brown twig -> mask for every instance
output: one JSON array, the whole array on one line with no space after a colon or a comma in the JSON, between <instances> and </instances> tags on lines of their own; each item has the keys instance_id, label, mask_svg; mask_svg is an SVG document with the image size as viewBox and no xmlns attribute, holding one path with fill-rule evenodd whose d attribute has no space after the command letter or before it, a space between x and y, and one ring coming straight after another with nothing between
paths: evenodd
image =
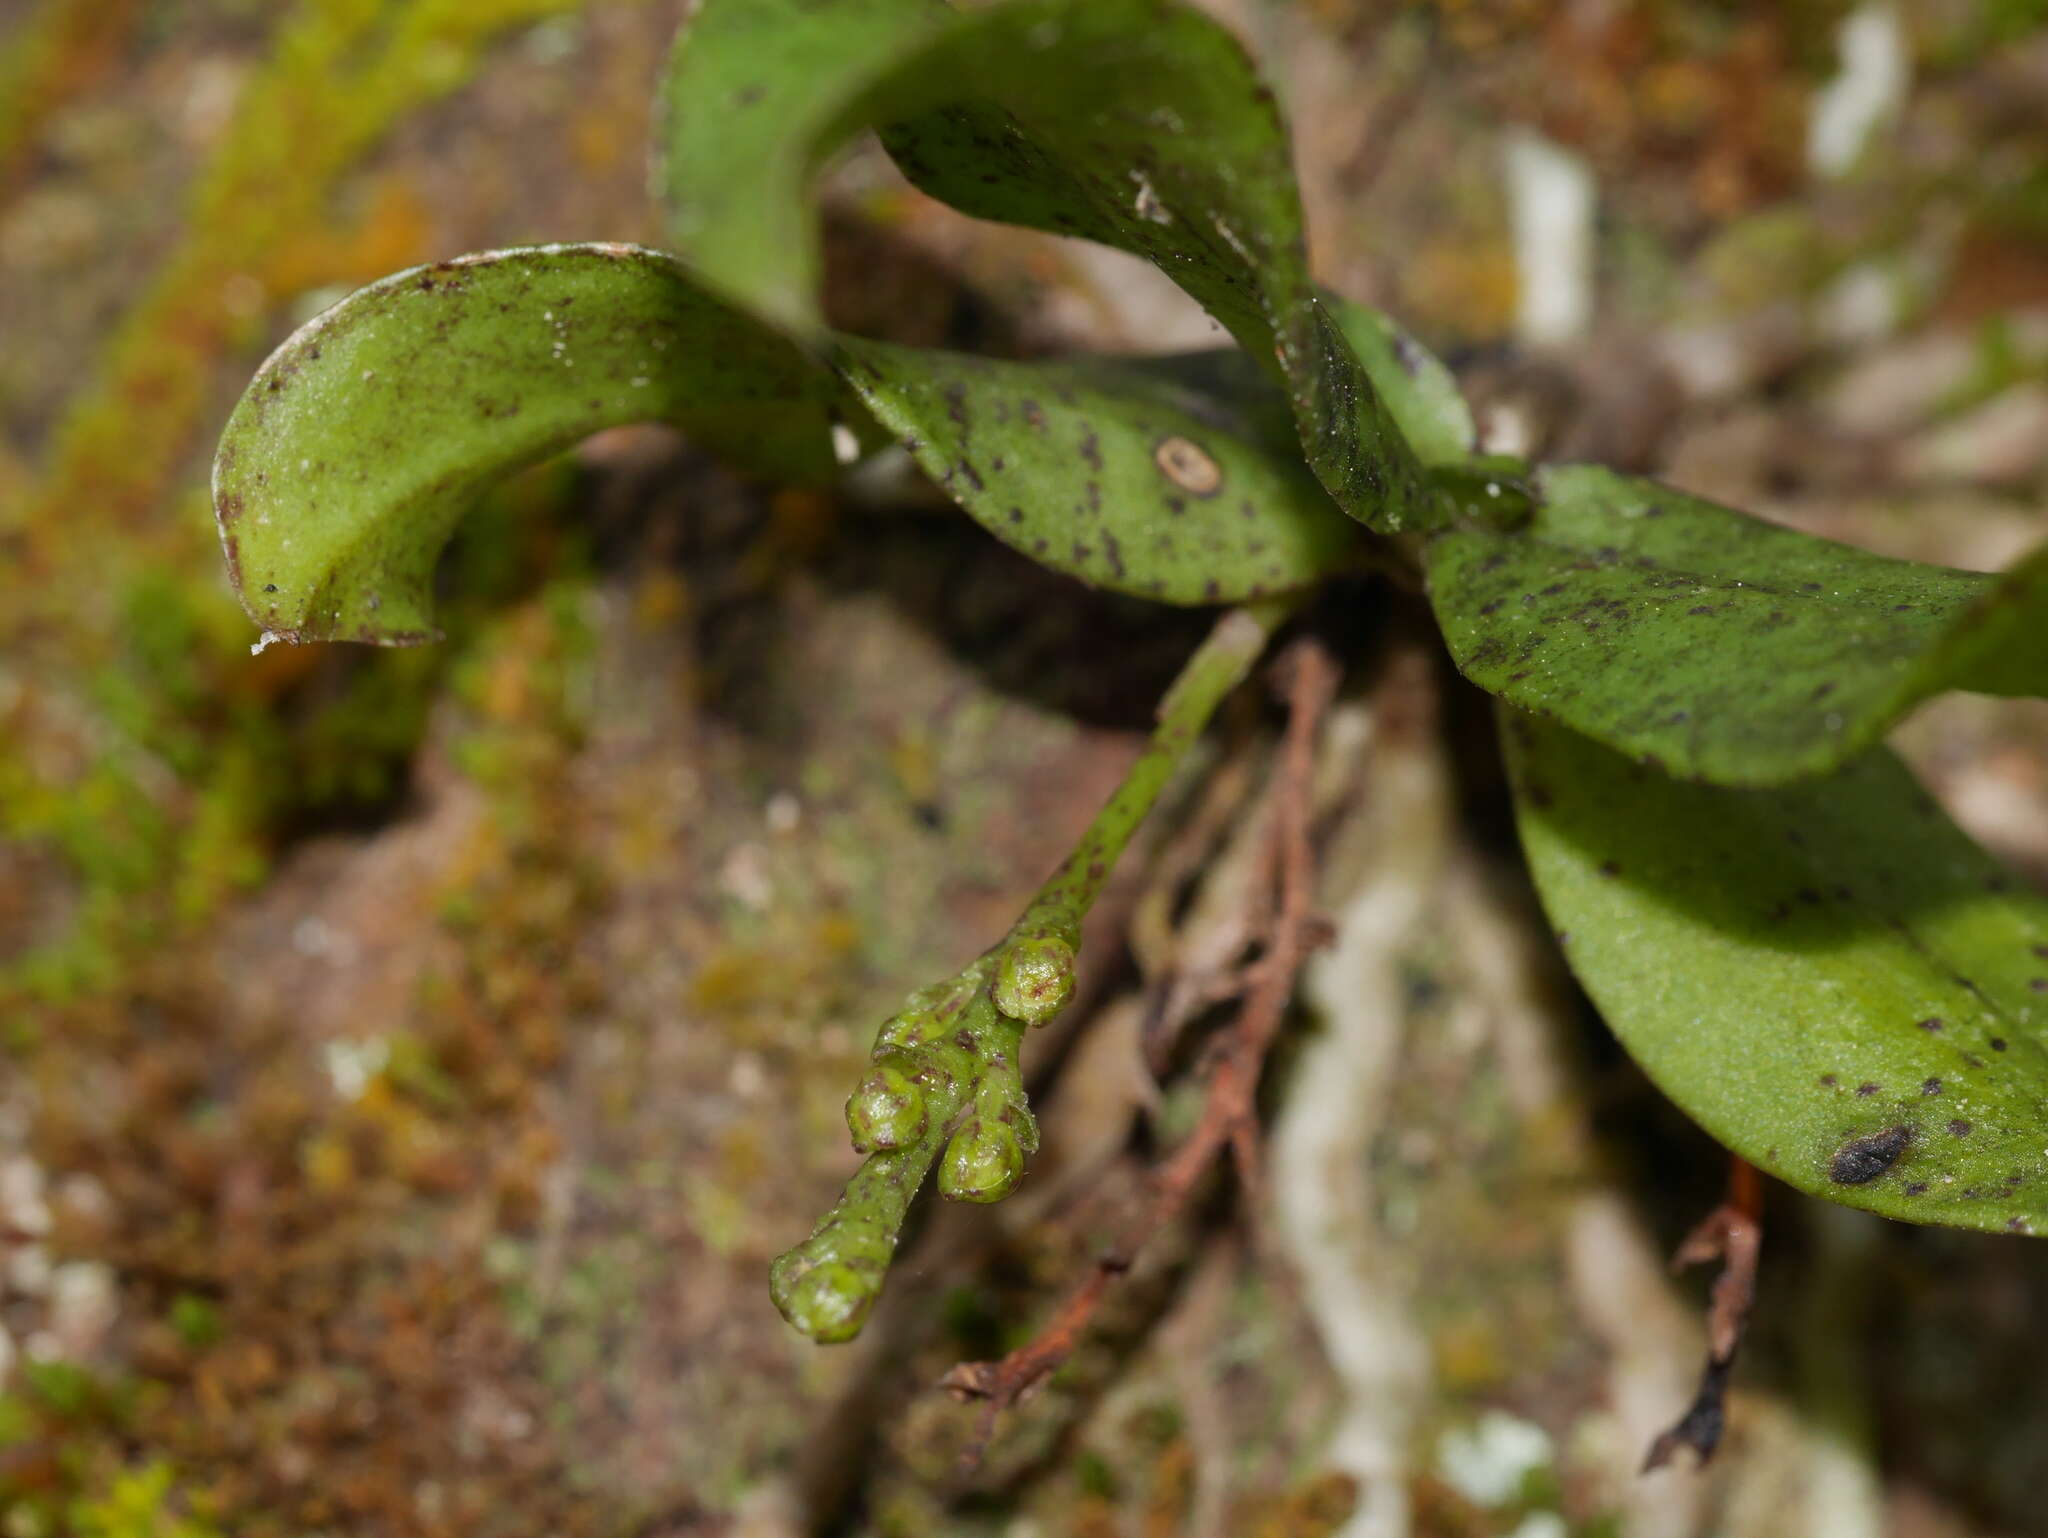
<instances>
[{"instance_id":1,"label":"brown twig","mask_svg":"<svg viewBox=\"0 0 2048 1538\"><path fill-rule=\"evenodd\" d=\"M1708 1353L1699 1388L1686 1414L1652 1443L1642 1470L1646 1473L1665 1466L1681 1448L1691 1448L1700 1467L1712 1459L1725 1427L1725 1398L1730 1374L1754 1300L1761 1239L1761 1180L1754 1166L1732 1155L1727 1198L1689 1233L1674 1254L1674 1270L1719 1259L1723 1268L1713 1287L1708 1316Z\"/></svg>"},{"instance_id":2,"label":"brown twig","mask_svg":"<svg viewBox=\"0 0 2048 1538\"><path fill-rule=\"evenodd\" d=\"M1243 1006L1213 1055L1203 1112L1197 1126L1150 1175L1151 1197L1113 1247L1100 1258L1032 1341L996 1361L960 1363L941 1382L959 1398L984 1404L979 1430L964 1459L970 1467L978 1462L1000 1412L1015 1405L1071 1356L1113 1281L1131 1268L1140 1249L1184 1212L1208 1169L1225 1147L1234 1149L1240 1170L1253 1187L1262 1178L1256 1129L1256 1092L1264 1057L1281 1026L1299 969L1328 932L1312 912L1313 858L1309 842L1315 741L1338 680L1336 665L1317 643L1305 639L1288 648L1275 668L1289 708L1288 728L1273 794L1278 898L1263 955L1249 968Z\"/></svg>"}]
</instances>

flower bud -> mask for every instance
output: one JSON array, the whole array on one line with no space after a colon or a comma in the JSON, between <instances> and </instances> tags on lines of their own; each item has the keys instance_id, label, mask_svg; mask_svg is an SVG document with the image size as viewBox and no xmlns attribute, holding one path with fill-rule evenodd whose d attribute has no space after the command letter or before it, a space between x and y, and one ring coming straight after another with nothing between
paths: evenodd
<instances>
[{"instance_id":1,"label":"flower bud","mask_svg":"<svg viewBox=\"0 0 2048 1538\"><path fill-rule=\"evenodd\" d=\"M939 1176L940 1193L949 1199L987 1203L999 1201L1012 1192L1023 1174L1027 1154L1015 1128L1007 1121L976 1118L969 1120L952 1138L941 1161Z\"/></svg>"},{"instance_id":2,"label":"flower bud","mask_svg":"<svg viewBox=\"0 0 2048 1538\"><path fill-rule=\"evenodd\" d=\"M1075 954L1071 944L1055 935L1020 939L1007 946L1000 957L992 992L995 1004L1004 1015L1036 1026L1052 1019L1071 997L1075 984Z\"/></svg>"},{"instance_id":3,"label":"flower bud","mask_svg":"<svg viewBox=\"0 0 2048 1538\"><path fill-rule=\"evenodd\" d=\"M909 1053L893 1050L878 1054L866 1076L847 1101L846 1116L855 1149L863 1154L879 1149L904 1147L923 1133L928 1118L924 1095L916 1079L919 1065Z\"/></svg>"}]
</instances>

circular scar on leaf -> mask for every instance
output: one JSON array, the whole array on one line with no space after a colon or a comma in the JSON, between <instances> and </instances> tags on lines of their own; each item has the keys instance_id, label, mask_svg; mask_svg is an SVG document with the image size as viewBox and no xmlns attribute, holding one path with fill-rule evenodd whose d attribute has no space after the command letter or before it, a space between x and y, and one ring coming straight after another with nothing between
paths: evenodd
<instances>
[{"instance_id":1,"label":"circular scar on leaf","mask_svg":"<svg viewBox=\"0 0 2048 1538\"><path fill-rule=\"evenodd\" d=\"M1223 478L1222 468L1204 449L1189 439L1177 435L1162 439L1154 449L1155 463L1166 478L1192 495L1204 497L1212 495L1220 488Z\"/></svg>"}]
</instances>

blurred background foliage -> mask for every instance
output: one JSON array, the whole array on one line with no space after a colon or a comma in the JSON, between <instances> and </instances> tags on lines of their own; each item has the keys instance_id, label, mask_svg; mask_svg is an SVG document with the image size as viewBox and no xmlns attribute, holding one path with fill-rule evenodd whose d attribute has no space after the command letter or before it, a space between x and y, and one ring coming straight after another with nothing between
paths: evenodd
<instances>
[{"instance_id":1,"label":"blurred background foliage","mask_svg":"<svg viewBox=\"0 0 2048 1538\"><path fill-rule=\"evenodd\" d=\"M1191 621L1073 593L887 487L836 500L739 483L660 432L615 432L495 493L450 554L443 646L400 652L275 648L254 659L218 559L205 478L212 437L254 364L293 326L363 281L465 250L555 238L660 241L642 158L672 0L0 0L0 1535L685 1533L2022 1534L2048 1531L2038 1472L2048 1418L2034 1325L2048 1296L2036 1246L1902 1230L1785 1200L1774 1207L1761 1330L1714 1473L1631 1477L1645 1434L1683 1405L1699 1344L1691 1302L1654 1264L1717 1186L1718 1158L1605 1047L1531 925L1469 699L1429 666L1362 668L1331 836L1333 911L1391 881L1461 937L1411 927L1368 946L1378 1012L1316 1004L1309 1039L1378 1042L1353 1120L1328 1147L1360 1176L1353 1293L1315 1282L1316 1258L1208 1211L971 1481L952 1472L965 1421L925 1389L949 1361L1013 1343L1088 1249L1103 1215L1082 1201L927 1225L908 1298L870 1349L817 1354L767 1307L763 1274L848 1169L837 1104L894 996L986 944L1117 775ZM1457 362L1501 444L1630 465L1820 532L1951 564L1999 566L2048 529L2048 6L2039 1L1215 0L1266 59L1291 107L1321 270L1336 287L1395 311ZM1177 295L1119 258L966 223L914 196L864 149L829 180L838 319L901 340L1010 351L1164 349L1214 335ZM2048 727L2036 708L1956 700L1910 725L1903 745L1967 826L2037 880L2048 875ZM1070 1046L1053 1097L1106 1202L1140 1178L1153 1115ZM1397 600L1361 589L1351 630L1414 662ZM1102 985L1104 1031L1156 982L1141 962ZM1271 739L1255 709L1227 734L1221 777ZM1424 855L1400 841L1389 808L1441 835Z\"/></svg>"}]
</instances>

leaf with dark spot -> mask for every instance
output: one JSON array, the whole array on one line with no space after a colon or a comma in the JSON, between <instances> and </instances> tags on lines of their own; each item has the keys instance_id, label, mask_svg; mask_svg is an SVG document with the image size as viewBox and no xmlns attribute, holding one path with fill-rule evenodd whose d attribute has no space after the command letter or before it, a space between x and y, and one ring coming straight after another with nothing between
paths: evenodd
<instances>
[{"instance_id":1,"label":"leaf with dark spot","mask_svg":"<svg viewBox=\"0 0 2048 1538\"><path fill-rule=\"evenodd\" d=\"M666 80L667 114L660 177L677 246L715 289L797 336L818 336L819 247L809 185L826 158L863 127L877 126L900 167L923 190L972 215L1099 241L1149 259L1201 303L1283 387L1309 466L1346 513L1382 533L1443 526L1458 510L1438 495L1308 272L1303 220L1285 125L1272 95L1233 34L1194 8L1167 0L1020 0L958 12L934 0L707 0L680 40Z\"/></svg>"},{"instance_id":2,"label":"leaf with dark spot","mask_svg":"<svg viewBox=\"0 0 2048 1538\"><path fill-rule=\"evenodd\" d=\"M1360 563L1364 537L1301 464L1280 392L1239 352L1156 359L1003 362L847 339L838 346L846 377L878 420L916 443L915 458L967 512L1005 542L1091 584L1177 604L1231 602L1298 589ZM1043 401L1036 427L998 423L996 406L1026 395ZM1099 488L1088 512L1073 509L1070 490L1084 474Z\"/></svg>"},{"instance_id":3,"label":"leaf with dark spot","mask_svg":"<svg viewBox=\"0 0 2048 1538\"><path fill-rule=\"evenodd\" d=\"M1548 916L1575 936L1566 958L1623 1044L1667 1095L1725 1145L1776 1177L1812 1194L1899 1218L2005 1232L2016 1213L2038 1230L2048 1218L2048 1006L2029 990L2030 946L2048 936L2048 900L2029 892L1986 890L1995 863L1940 813L1893 754L1872 749L1826 779L1781 789L1726 789L1672 780L1558 725L1503 711L1523 842ZM1854 897L1777 911L1786 892L1845 884Z\"/></svg>"},{"instance_id":4,"label":"leaf with dark spot","mask_svg":"<svg viewBox=\"0 0 2048 1538\"><path fill-rule=\"evenodd\" d=\"M1646 481L1584 465L1544 471L1541 506L1527 527L1511 534L1468 528L1436 537L1424 557L1431 600L1460 670L1481 687L1675 774L1730 785L1772 785L1826 773L1875 743L1898 717L1931 694L1950 689L2025 695L2048 694L2048 547L2002 578L1894 560L1783 529Z\"/></svg>"}]
</instances>

